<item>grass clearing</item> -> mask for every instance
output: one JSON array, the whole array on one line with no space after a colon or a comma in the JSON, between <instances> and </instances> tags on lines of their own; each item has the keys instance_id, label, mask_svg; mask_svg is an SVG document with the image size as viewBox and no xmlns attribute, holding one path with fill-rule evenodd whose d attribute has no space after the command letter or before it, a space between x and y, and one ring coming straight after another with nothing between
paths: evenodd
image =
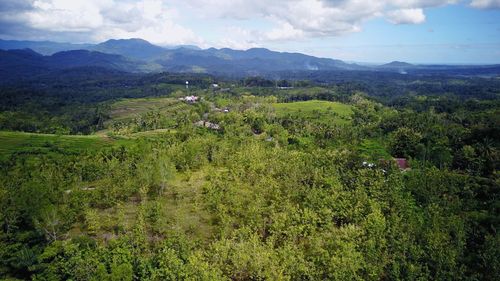
<instances>
[{"instance_id":1,"label":"grass clearing","mask_svg":"<svg viewBox=\"0 0 500 281\"><path fill-rule=\"evenodd\" d=\"M212 219L210 214L206 209L203 202L203 186L206 182L206 177L207 173L204 169L199 171L178 174L175 179L168 183L167 187L163 196L159 198L162 208L162 215L161 228L166 232L181 232L191 237L207 241L213 233L211 222Z\"/></svg>"},{"instance_id":2,"label":"grass clearing","mask_svg":"<svg viewBox=\"0 0 500 281\"><path fill-rule=\"evenodd\" d=\"M128 201L114 207L106 209L101 209L95 208L99 224L99 228L95 234L97 238L104 241L115 238L117 235L116 231L120 229L125 232L132 232L142 207L146 214L155 206L159 206L158 210L159 214L158 221L154 222L147 221L147 227L151 234L154 232L162 236L176 235L180 234L185 235L191 239L195 240L208 242L213 235L212 216L205 207L202 196L203 186L206 182L207 171L205 170L190 172L180 173L167 183L164 193L155 198L150 198L145 202L141 202L137 197L131 197ZM70 237L76 237L86 232L86 227L84 223L79 223L74 225L69 234Z\"/></svg>"},{"instance_id":3,"label":"grass clearing","mask_svg":"<svg viewBox=\"0 0 500 281\"><path fill-rule=\"evenodd\" d=\"M372 161L377 161L380 159L391 159L392 157L388 151L387 150L383 143L383 140L375 139L364 139L360 144L358 148L359 151L362 156L366 159Z\"/></svg>"},{"instance_id":4,"label":"grass clearing","mask_svg":"<svg viewBox=\"0 0 500 281\"><path fill-rule=\"evenodd\" d=\"M299 116L308 119L316 119L321 121L338 123L339 124L349 124L353 112L351 106L343 103L317 100L313 100L309 101L305 101L288 103L277 103L272 105L274 107L278 116L287 116L285 115Z\"/></svg>"}]
</instances>

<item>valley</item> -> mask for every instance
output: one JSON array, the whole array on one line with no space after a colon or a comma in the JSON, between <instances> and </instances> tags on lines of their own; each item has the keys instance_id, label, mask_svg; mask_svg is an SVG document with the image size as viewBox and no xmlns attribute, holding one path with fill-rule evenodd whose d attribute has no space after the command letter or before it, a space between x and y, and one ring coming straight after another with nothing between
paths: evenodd
<instances>
[{"instance_id":1,"label":"valley","mask_svg":"<svg viewBox=\"0 0 500 281\"><path fill-rule=\"evenodd\" d=\"M492 230L498 225L496 210L499 193L496 177L498 164L498 79L449 77L436 82L436 77L365 76L337 82L335 77L327 84L311 79L273 81L260 76L238 79L196 74L132 74L83 68L66 73L64 80L58 75L46 75L0 85L0 218L2 222L0 261L0 275L18 279L145 280L153 276L158 280L341 280L348 276L359 279L406 278L409 273L424 279L473 274L489 280L497 273L483 270L496 260L496 236Z\"/></svg>"}]
</instances>

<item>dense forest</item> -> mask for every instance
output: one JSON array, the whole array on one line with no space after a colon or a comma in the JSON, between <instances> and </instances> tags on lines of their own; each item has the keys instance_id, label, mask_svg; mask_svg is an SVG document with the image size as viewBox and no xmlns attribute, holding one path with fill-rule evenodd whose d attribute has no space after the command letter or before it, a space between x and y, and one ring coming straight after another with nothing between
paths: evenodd
<instances>
[{"instance_id":1,"label":"dense forest","mask_svg":"<svg viewBox=\"0 0 500 281\"><path fill-rule=\"evenodd\" d=\"M278 78L268 77L227 78L192 74L130 74L97 68L79 68L3 83L0 89L0 279L11 280L500 280L500 180L499 176L500 114L500 80L496 78L408 75L393 73L359 72L341 73L319 72L309 76L287 73ZM197 101L184 99L196 95Z\"/></svg>"}]
</instances>

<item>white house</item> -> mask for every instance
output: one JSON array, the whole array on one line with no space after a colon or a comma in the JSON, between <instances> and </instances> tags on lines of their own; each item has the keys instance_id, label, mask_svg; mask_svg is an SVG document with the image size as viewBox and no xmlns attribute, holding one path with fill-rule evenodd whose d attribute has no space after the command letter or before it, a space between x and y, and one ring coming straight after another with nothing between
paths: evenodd
<instances>
[{"instance_id":1,"label":"white house","mask_svg":"<svg viewBox=\"0 0 500 281\"><path fill-rule=\"evenodd\" d=\"M183 98L178 99L189 103L194 103L198 101L199 99L199 97L195 96L187 96Z\"/></svg>"}]
</instances>

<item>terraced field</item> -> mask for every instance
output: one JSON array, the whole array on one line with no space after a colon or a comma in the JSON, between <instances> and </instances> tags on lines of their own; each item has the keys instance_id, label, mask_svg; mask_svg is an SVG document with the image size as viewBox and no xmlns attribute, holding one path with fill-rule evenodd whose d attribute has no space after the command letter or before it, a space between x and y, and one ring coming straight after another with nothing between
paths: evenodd
<instances>
[{"instance_id":1,"label":"terraced field","mask_svg":"<svg viewBox=\"0 0 500 281\"><path fill-rule=\"evenodd\" d=\"M35 153L48 153L56 149L60 149L71 152L83 151L89 149L95 150L110 146L126 144L127 140L113 140L104 135L64 135L42 134L19 132L12 132L0 131L0 160L4 160L14 153L18 152Z\"/></svg>"},{"instance_id":2,"label":"terraced field","mask_svg":"<svg viewBox=\"0 0 500 281\"><path fill-rule=\"evenodd\" d=\"M127 99L121 100L112 104L110 114L112 121L124 121L129 120L139 115L150 111L157 110L164 114L168 113L173 114L188 109L189 105L176 99L172 98L142 98L138 99Z\"/></svg>"}]
</instances>

